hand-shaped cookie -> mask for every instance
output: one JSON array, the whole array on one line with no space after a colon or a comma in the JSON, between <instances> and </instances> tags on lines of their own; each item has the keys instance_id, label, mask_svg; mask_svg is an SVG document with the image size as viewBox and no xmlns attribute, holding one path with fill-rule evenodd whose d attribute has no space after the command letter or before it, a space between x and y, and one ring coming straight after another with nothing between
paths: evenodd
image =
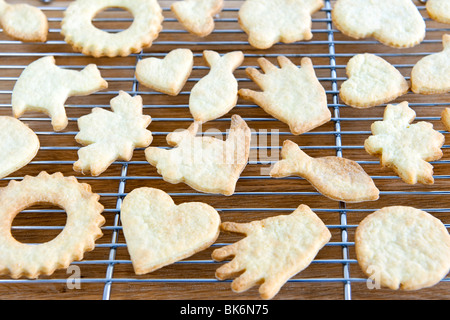
<instances>
[{"instance_id":1,"label":"hand-shaped cookie","mask_svg":"<svg viewBox=\"0 0 450 320\"><path fill-rule=\"evenodd\" d=\"M315 74L311 60L308 58L301 59L301 69L295 65L287 58L283 56L279 56L278 61L281 68L278 68L264 58L257 59L264 73L264 75L254 68L247 68L247 72L251 79L254 81L262 88L263 92L259 92L247 89L239 89L239 95L245 99L248 99L260 106L268 113L274 117L288 124L292 133L298 135L315 128L327 122L331 119L331 113L327 106L327 99L325 90L319 82Z\"/></svg>"},{"instance_id":2,"label":"hand-shaped cookie","mask_svg":"<svg viewBox=\"0 0 450 320\"><path fill-rule=\"evenodd\" d=\"M12 94L12 108L14 116L17 118L23 115L27 110L43 112L47 114L51 117L51 122L54 130L59 131L65 129L68 123L64 105L69 96L78 96L87 95L105 88L109 85L101 76L100 72L95 64L90 64L80 71L62 69L55 65L55 60L53 56L48 56L38 59L27 66L20 76L14 87Z\"/></svg>"},{"instance_id":3,"label":"hand-shaped cookie","mask_svg":"<svg viewBox=\"0 0 450 320\"><path fill-rule=\"evenodd\" d=\"M174 13L181 24L191 33L201 37L204 37L210 34L214 29L214 15L218 14L223 9L223 0L186 0L174 2L171 6L171 9Z\"/></svg>"},{"instance_id":4,"label":"hand-shaped cookie","mask_svg":"<svg viewBox=\"0 0 450 320\"><path fill-rule=\"evenodd\" d=\"M325 3L321 0L246 0L240 9L239 14L239 23L241 27L249 36L249 43L254 47L260 49L266 49L272 47L276 42L290 43L303 40L310 40L313 36L311 30L312 22L311 15L322 8Z\"/></svg>"},{"instance_id":5,"label":"hand-shaped cookie","mask_svg":"<svg viewBox=\"0 0 450 320\"><path fill-rule=\"evenodd\" d=\"M409 107L407 101L396 105L388 105L385 109L383 121L378 121L373 123L371 129L373 135L366 139L364 146L366 151L370 154L375 156L379 156L381 165L391 168L408 184L414 184L418 183L427 184L433 184L433 166L426 161L432 161L440 159L443 154L441 148L444 143L445 139L444 135L433 129L432 124L427 122L420 122L411 124L417 114Z\"/></svg>"},{"instance_id":6,"label":"hand-shaped cookie","mask_svg":"<svg viewBox=\"0 0 450 320\"><path fill-rule=\"evenodd\" d=\"M241 51L234 51L221 56L217 52L206 50L202 53L207 63L211 68L208 74L195 84L191 91L189 102L189 107L190 111L193 116L195 121L204 122L218 118L230 111L237 103L238 84L232 72L243 62L244 56Z\"/></svg>"},{"instance_id":7,"label":"hand-shaped cookie","mask_svg":"<svg viewBox=\"0 0 450 320\"><path fill-rule=\"evenodd\" d=\"M211 257L215 260L222 261L230 257L234 257L233 259L216 270L216 277L221 280L229 278L243 271L241 275L231 283L232 290L236 292L242 292L257 284L262 283L259 289L262 299L272 299L288 279L308 267L318 252L331 239L331 234L320 218L306 205L300 205L291 215L282 215L248 223L223 222L222 230L246 234L245 238L231 245L214 250Z\"/></svg>"},{"instance_id":8,"label":"hand-shaped cookie","mask_svg":"<svg viewBox=\"0 0 450 320\"><path fill-rule=\"evenodd\" d=\"M358 39L364 38L373 37L385 45L397 48L401 48L412 47L420 43L424 39L426 31L426 26L424 20L415 4L410 0L338 0L335 4L332 13L332 19L334 24L341 32L350 37Z\"/></svg>"},{"instance_id":9,"label":"hand-shaped cookie","mask_svg":"<svg viewBox=\"0 0 450 320\"><path fill-rule=\"evenodd\" d=\"M200 123L195 122L186 130L171 133L167 137L168 144L177 147L169 150L156 147L148 147L145 152L147 161L158 169L158 173L162 175L164 180L174 184L182 182L201 192L230 195L234 193L236 183L241 173L247 164L249 155L251 132L245 121L239 115L232 115L231 128L225 141L209 136L195 136L199 130Z\"/></svg>"},{"instance_id":10,"label":"hand-shaped cookie","mask_svg":"<svg viewBox=\"0 0 450 320\"><path fill-rule=\"evenodd\" d=\"M76 141L87 146L82 148L78 151L79 159L74 165L74 170L82 173L91 172L92 176L97 176L104 172L117 158L128 161L132 158L134 147L147 147L152 141L152 135L150 131L146 130L151 121L151 117L147 115L142 115L142 98L139 96L132 97L125 92L120 91L118 96L111 100L111 108L113 112L100 108L94 108L91 114L83 116L78 119L78 124L80 131L75 137Z\"/></svg>"},{"instance_id":11,"label":"hand-shaped cookie","mask_svg":"<svg viewBox=\"0 0 450 320\"><path fill-rule=\"evenodd\" d=\"M445 93L450 91L450 34L445 34L443 37L443 43L444 49L443 51L426 56L421 59L416 63L411 72L411 89L414 93L427 94L436 94Z\"/></svg>"}]
</instances>

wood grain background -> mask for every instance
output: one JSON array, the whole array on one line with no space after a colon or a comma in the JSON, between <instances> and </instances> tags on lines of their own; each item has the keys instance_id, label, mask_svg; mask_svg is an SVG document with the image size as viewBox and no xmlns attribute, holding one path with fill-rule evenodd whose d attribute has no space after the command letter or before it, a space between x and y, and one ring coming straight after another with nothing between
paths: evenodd
<instances>
[{"instance_id":1,"label":"wood grain background","mask_svg":"<svg viewBox=\"0 0 450 320\"><path fill-rule=\"evenodd\" d=\"M319 253L311 265L288 282L274 299L450 299L450 283L448 278L431 288L410 292L382 289L370 291L355 258L353 238L355 228L366 215L382 207L394 205L407 205L426 210L442 220L448 228L450 221L449 189L450 155L446 142L443 159L435 162L435 184L431 186L405 184L389 170L381 168L377 160L364 151L363 142L370 134L370 124L382 118L384 106L358 110L339 103L336 90L346 78L345 65L354 54L367 52L379 54L397 67L408 80L412 66L425 55L442 50L441 37L450 27L430 20L422 3L415 1L427 22L427 36L423 43L411 49L392 49L370 39L355 41L343 35L330 24L329 10L322 10L313 15L313 37L311 41L277 45L267 50L257 50L248 45L247 38L237 22L237 10L244 1L225 1L226 9L218 17L214 33L205 38L199 38L186 32L168 9L173 1L160 1L165 19L162 32L152 46L140 54L122 58L93 58L74 52L59 33L63 10L71 1L55 1L47 6L36 0L28 0L30 4L42 7L50 22L49 41L45 44L17 42L0 32L0 114L11 115L11 91L17 78L28 64L44 55L55 55L57 65L78 70L91 62L97 64L103 76L109 83L109 89L89 96L68 98L66 111L70 119L69 126L62 132L54 134L48 116L38 113L26 113L21 119L37 132L41 143L41 150L29 165L0 181L2 187L12 179L19 179L25 175L36 175L42 170L76 176L82 182L89 183L95 192L100 194L105 210L104 236L98 240L95 250L87 253L82 261L72 263L81 270L81 289L69 289L65 282L71 274L64 270L59 270L50 276L31 281L27 279L12 280L7 276L0 277L0 299L153 299L259 299L257 286L240 295L231 291L229 281L217 281L214 276L215 269L222 264L211 260L212 249L240 240L238 235L223 233L212 247L182 261L143 276L136 276L133 271L120 225L119 215L120 199L135 188L146 186L159 188L172 194L175 202L200 201L210 204L219 211L222 221L248 222L291 212L301 204L309 205L330 228L332 239ZM189 92L194 84L209 71L201 55L205 48L223 53L241 49L246 55L244 63L235 73L240 88L258 88L246 76L245 67L257 67L256 59L263 55L275 63L277 55L286 54L298 65L303 56L311 57L318 77L326 90L333 119L325 125L299 136L293 136L286 125L268 115L259 107L243 100L228 114L203 126L203 131L215 129L223 133L229 128L231 114L240 114L253 130L251 159L236 187L236 193L229 197L199 193L183 184L172 185L162 180L153 167L144 161L144 149L136 149L131 163L116 162L98 178L78 174L72 170L79 146L73 138L78 131L77 118L90 112L93 106L108 108L110 100L121 90L144 97L144 112L154 118L149 128L154 134L153 146L166 147L165 136L174 130L188 127L192 120L188 107ZM312 156L336 155L339 150L344 157L361 162L363 167L373 178L381 193L379 201L354 204L345 204L330 200L321 195L306 181L300 178L270 179L267 174L270 164L279 159L280 146L285 139L291 139ZM138 84L133 76L137 60L152 56L160 57L172 50L181 47L191 49L195 55L195 67L188 82L180 95L173 97L158 93ZM40 204L27 209L14 219L11 232L17 240L26 243L41 243L53 239L64 228L66 216L64 211L49 204ZM440 120L440 113L450 102L448 95L425 96L409 93L393 102L409 101L419 120L429 121L448 137ZM115 18L95 23L98 28L118 30L126 28L132 22L115 19L132 17L127 11L108 10L99 14L96 18ZM336 52L336 79L332 78L330 47L332 43ZM341 139L342 147L336 145L337 137Z\"/></svg>"}]
</instances>

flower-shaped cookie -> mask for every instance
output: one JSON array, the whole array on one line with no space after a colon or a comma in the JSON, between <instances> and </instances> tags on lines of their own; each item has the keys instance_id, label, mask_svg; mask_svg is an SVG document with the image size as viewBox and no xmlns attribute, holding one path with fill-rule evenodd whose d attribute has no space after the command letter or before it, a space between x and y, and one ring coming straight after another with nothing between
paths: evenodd
<instances>
[{"instance_id":1,"label":"flower-shaped cookie","mask_svg":"<svg viewBox=\"0 0 450 320\"><path fill-rule=\"evenodd\" d=\"M426 161L432 161L440 159L443 154L441 148L443 146L445 139L444 135L433 129L432 124L427 122L420 122L411 124L417 114L408 106L408 102L403 102L396 105L389 105L385 108L383 121L378 121L373 123L371 129L373 135L366 139L364 145L366 150L369 154L380 157L381 165L393 169L406 183L411 184L421 183L424 184L434 184L433 171L433 166Z\"/></svg>"}]
</instances>

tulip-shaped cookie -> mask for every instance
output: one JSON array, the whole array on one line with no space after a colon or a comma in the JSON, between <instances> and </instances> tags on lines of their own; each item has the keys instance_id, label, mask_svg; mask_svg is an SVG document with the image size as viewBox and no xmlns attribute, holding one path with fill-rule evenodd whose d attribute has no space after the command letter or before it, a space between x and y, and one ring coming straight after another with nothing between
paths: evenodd
<instances>
[{"instance_id":1,"label":"tulip-shaped cookie","mask_svg":"<svg viewBox=\"0 0 450 320\"><path fill-rule=\"evenodd\" d=\"M364 38L373 37L385 45L396 48L401 48L412 47L418 44L424 39L426 31L426 25L417 7L413 1L409 0L338 0L335 4L332 13L332 19L334 24L341 32L350 37L358 39Z\"/></svg>"},{"instance_id":2,"label":"tulip-shaped cookie","mask_svg":"<svg viewBox=\"0 0 450 320\"><path fill-rule=\"evenodd\" d=\"M413 68L411 72L411 90L416 93L425 94L436 94L450 92L450 34L443 35L443 43L444 49L443 51L426 56L419 60Z\"/></svg>"},{"instance_id":3,"label":"tulip-shaped cookie","mask_svg":"<svg viewBox=\"0 0 450 320\"><path fill-rule=\"evenodd\" d=\"M42 112L48 114L51 118L51 122L54 130L59 131L65 129L68 123L64 105L69 96L80 96L87 95L105 88L109 85L101 76L100 72L95 64L90 64L80 71L62 69L55 65L55 60L53 56L48 56L40 59L33 62L25 68L15 85L12 94L12 108L14 116L17 118L21 116L28 110Z\"/></svg>"},{"instance_id":4,"label":"tulip-shaped cookie","mask_svg":"<svg viewBox=\"0 0 450 320\"><path fill-rule=\"evenodd\" d=\"M450 24L450 0L427 0L426 4L426 8L427 12L432 19L442 23Z\"/></svg>"},{"instance_id":5,"label":"tulip-shaped cookie","mask_svg":"<svg viewBox=\"0 0 450 320\"><path fill-rule=\"evenodd\" d=\"M247 68L248 75L262 88L263 92L259 92L247 89L239 89L239 95L245 99L248 99L260 106L268 113L274 117L288 124L292 133L298 135L315 128L327 122L331 119L331 113L327 106L327 99L325 90L318 80L315 74L311 59L305 57L301 61L301 69L295 65L287 58L283 56L279 56L278 61L281 68L278 68L264 58L257 59L264 73L264 75L254 68Z\"/></svg>"},{"instance_id":6,"label":"tulip-shaped cookie","mask_svg":"<svg viewBox=\"0 0 450 320\"><path fill-rule=\"evenodd\" d=\"M248 223L223 222L221 227L223 230L233 232L246 234L245 238L231 245L214 250L211 257L215 260L220 261L233 257L233 259L216 270L216 277L221 280L234 277L235 275L240 274L232 283L232 290L236 292L243 292L257 284L261 284L259 291L262 299L272 299L289 279L309 266L319 251L330 240L331 235L328 229L319 217L307 205L300 205L291 215L282 215Z\"/></svg>"},{"instance_id":7,"label":"tulip-shaped cookie","mask_svg":"<svg viewBox=\"0 0 450 320\"><path fill-rule=\"evenodd\" d=\"M39 9L33 6L24 3L22 4L7 4L4 0L0 0L0 24L6 34L15 39L30 42L44 42L47 40L48 28L48 23L46 15Z\"/></svg>"},{"instance_id":8,"label":"tulip-shaped cookie","mask_svg":"<svg viewBox=\"0 0 450 320\"><path fill-rule=\"evenodd\" d=\"M349 79L343 82L340 89L340 98L348 105L357 108L368 108L389 102L406 93L409 89L409 84L399 71L385 60L373 54L357 54L350 59L347 65L346 70Z\"/></svg>"},{"instance_id":9,"label":"tulip-shaped cookie","mask_svg":"<svg viewBox=\"0 0 450 320\"><path fill-rule=\"evenodd\" d=\"M85 173L89 172L94 176L98 176L103 172L117 159L128 161L132 158L134 147L147 147L152 141L152 135L150 131L146 129L151 121L151 117L147 115L142 115L142 98L139 96L132 97L124 91L120 91L118 96L111 100L111 108L113 112L100 108L94 108L91 114L83 116L78 119L78 124L80 131L75 137L76 141L86 146L81 148L78 152L79 159L74 165L74 170L80 172Z\"/></svg>"},{"instance_id":10,"label":"tulip-shaped cookie","mask_svg":"<svg viewBox=\"0 0 450 320\"><path fill-rule=\"evenodd\" d=\"M311 30L312 22L311 15L323 7L325 3L321 0L246 0L239 10L239 23L242 28L249 36L248 41L254 47L260 49L268 49L278 42L288 43L292 43L296 41L309 40L313 37Z\"/></svg>"},{"instance_id":11,"label":"tulip-shaped cookie","mask_svg":"<svg viewBox=\"0 0 450 320\"><path fill-rule=\"evenodd\" d=\"M181 24L191 33L201 37L204 37L210 34L214 29L214 15L218 14L223 9L223 0L186 0L174 2L171 6L171 9L174 13Z\"/></svg>"},{"instance_id":12,"label":"tulip-shaped cookie","mask_svg":"<svg viewBox=\"0 0 450 320\"><path fill-rule=\"evenodd\" d=\"M357 162L347 159L333 156L317 158L312 158L302 151L297 144L289 140L285 140L283 146L281 155L283 159L276 163L270 173L272 177L279 178L294 175L300 176L306 179L322 194L334 200L349 202L360 202L377 200L379 197L379 191L370 177Z\"/></svg>"},{"instance_id":13,"label":"tulip-shaped cookie","mask_svg":"<svg viewBox=\"0 0 450 320\"><path fill-rule=\"evenodd\" d=\"M403 102L396 105L389 105L385 108L383 121L377 121L372 124L371 129L373 135L366 139L364 145L367 152L372 155L379 157L381 165L393 169L406 183L411 184L421 183L424 184L434 184L433 171L433 166L427 161L434 161L440 159L443 154L441 148L445 141L444 135L434 129L431 123L422 121L411 125L417 113L408 106L408 102Z\"/></svg>"},{"instance_id":14,"label":"tulip-shaped cookie","mask_svg":"<svg viewBox=\"0 0 450 320\"><path fill-rule=\"evenodd\" d=\"M210 246L219 236L220 216L214 208L204 203L198 202L190 202L176 205L170 196L162 190L144 187L132 190L125 198L121 208L121 220L129 254L136 274L145 274L188 257Z\"/></svg>"},{"instance_id":15,"label":"tulip-shaped cookie","mask_svg":"<svg viewBox=\"0 0 450 320\"><path fill-rule=\"evenodd\" d=\"M238 84L232 72L242 64L244 57L243 53L240 51L231 52L221 56L217 52L206 50L202 53L206 61L211 68L209 73L204 77L192 88L189 101L189 105L190 111L193 116L195 121L204 122L218 118L230 111L237 103Z\"/></svg>"},{"instance_id":16,"label":"tulip-shaped cookie","mask_svg":"<svg viewBox=\"0 0 450 320\"><path fill-rule=\"evenodd\" d=\"M161 92L174 96L178 95L185 84L193 68L193 54L191 50L187 49L175 49L168 53L163 59L153 58L148 58L141 60L137 63L135 75L140 84L155 90Z\"/></svg>"},{"instance_id":17,"label":"tulip-shaped cookie","mask_svg":"<svg viewBox=\"0 0 450 320\"><path fill-rule=\"evenodd\" d=\"M251 133L249 128L243 119L237 115L233 115L231 122L231 128L225 141L210 136L196 137L200 124L196 121L186 130L171 133L167 137L168 144L177 147L170 150L154 147L147 148L145 152L147 161L158 169L158 173L162 175L164 180L174 184L184 182L196 190L207 193L218 193L231 196L234 192L236 183L242 171L246 167L249 155Z\"/></svg>"}]
</instances>

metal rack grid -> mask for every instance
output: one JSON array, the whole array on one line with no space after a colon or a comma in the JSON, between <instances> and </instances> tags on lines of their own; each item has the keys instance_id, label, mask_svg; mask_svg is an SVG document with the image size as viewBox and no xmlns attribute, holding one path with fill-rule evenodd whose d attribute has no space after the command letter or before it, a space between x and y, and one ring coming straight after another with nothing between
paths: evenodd
<instances>
[{"instance_id":1,"label":"metal rack grid","mask_svg":"<svg viewBox=\"0 0 450 320\"><path fill-rule=\"evenodd\" d=\"M268 50L256 50L250 47L237 22L237 13L243 1L226 0L224 10L216 20L216 28L211 36L202 39L189 35L170 13L170 1L160 1L165 18L163 31L151 47L126 58L94 59L72 51L60 35L59 25L68 1L56 1L44 6L37 1L28 1L40 7L50 18L50 38L45 44L24 44L2 35L0 39L0 100L0 111L9 116L12 87L23 69L33 60L46 55L54 55L60 68L80 69L88 63L96 63L110 85L108 89L87 97L70 99L66 109L69 116L69 128L62 132L52 132L49 118L39 114L26 113L21 119L36 131L41 141L40 153L27 167L2 180L4 186L11 180L20 180L25 174L36 175L40 170L61 171L66 175L75 175L82 182L90 183L105 205L104 213L107 223L103 226L104 236L97 242L95 250L73 265L82 268L80 284L88 289L66 290L68 274L63 271L36 280L0 278L0 293L2 297L40 298L50 290L56 298L96 297L103 299L140 298L151 299L181 297L187 298L258 299L257 288L250 289L245 295L231 292L229 281L219 281L214 278L214 271L220 264L211 260L209 250L144 277L138 277L133 274L120 224L120 211L122 200L131 189L140 186L155 186L167 191L177 202L204 201L214 206L225 220L249 221L292 212L301 203L308 204L325 222L332 233L332 239L319 254L308 269L289 280L275 299L333 298L337 299L449 297L449 277L445 278L438 286L413 293L403 293L380 290L376 292L366 288L366 279L358 268L353 249L352 235L359 221L366 215L386 205L412 205L436 215L449 227L449 207L444 199L450 192L447 185L450 178L448 145L443 145L444 157L434 163L436 184L432 187L404 185L392 172L379 168L379 162L364 153L363 141L370 133L370 123L382 119L383 106L360 111L339 102L339 85L346 79L345 70L346 62L356 53L367 51L378 54L391 62L409 79L408 72L419 58L442 49L440 35L450 31L450 27L436 23L428 18L423 4L416 2L427 23L427 37L419 47L399 50L388 48L371 39L356 41L344 36L332 26L331 11L334 1L325 0L325 7L313 16L313 40L286 45L280 43ZM210 123L225 133L232 113L240 114L253 130L252 139L258 142L274 137L279 140L265 146L253 143L251 159L238 184L235 195L225 199L216 195L202 194L184 186L166 184L142 156L143 149L136 149L134 158L128 162L117 161L100 177L80 176L71 171L79 146L73 139L77 132L76 122L79 116L89 113L92 107L109 108L109 100L121 90L144 97L144 111L152 116L152 123L149 127L155 138L153 146L165 147L164 137L174 129L187 127L191 121L187 101L189 90L208 70L202 61L202 52L205 48L225 52L241 49L245 55L245 62L235 73L241 88L255 85L245 76L245 67L256 66L256 58L263 56L271 60L282 53L297 63L301 57L311 57L320 81L325 88L333 116L330 123L298 137L292 136L286 126L263 112L256 105L240 100L233 112ZM375 203L347 204L326 200L302 178L273 179L260 173L260 168L273 164L284 139L294 140L310 155L335 155L357 160L374 179L381 192L381 199ZM140 86L133 75L136 62L150 56L163 57L169 50L187 46L194 52L195 66L184 91L173 99ZM419 116L415 120L431 121L443 134L447 135L439 121L442 108L450 105L447 95L424 97L409 93L397 101L408 100ZM47 226L39 225L38 218L45 220L40 214L62 215L64 210L35 207L24 210L25 218L12 227L12 232L29 234L38 231L58 234L64 226L64 218L56 218ZM94 19L107 31L116 32L125 28L119 23L129 23L133 20L114 11ZM211 249L236 241L236 237L223 235ZM274 153L264 159L260 153ZM181 290L186 291L182 297L175 294Z\"/></svg>"}]
</instances>

